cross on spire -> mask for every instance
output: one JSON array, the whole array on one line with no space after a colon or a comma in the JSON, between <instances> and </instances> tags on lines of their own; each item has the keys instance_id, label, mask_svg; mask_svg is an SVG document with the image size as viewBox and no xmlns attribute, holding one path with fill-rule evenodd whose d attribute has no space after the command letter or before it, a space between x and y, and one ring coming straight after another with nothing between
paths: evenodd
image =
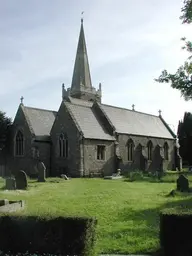
<instances>
[{"instance_id":1,"label":"cross on spire","mask_svg":"<svg viewBox=\"0 0 192 256\"><path fill-rule=\"evenodd\" d=\"M21 103L22 105L23 103L24 97L22 95L20 99Z\"/></svg>"},{"instance_id":2,"label":"cross on spire","mask_svg":"<svg viewBox=\"0 0 192 256\"><path fill-rule=\"evenodd\" d=\"M161 116L162 111L161 110L157 111L159 112L159 116Z\"/></svg>"},{"instance_id":3,"label":"cross on spire","mask_svg":"<svg viewBox=\"0 0 192 256\"><path fill-rule=\"evenodd\" d=\"M81 14L81 23L83 23L83 17L84 11L82 11Z\"/></svg>"},{"instance_id":4,"label":"cross on spire","mask_svg":"<svg viewBox=\"0 0 192 256\"><path fill-rule=\"evenodd\" d=\"M135 105L133 103L132 105L132 109L134 112L135 108L134 110Z\"/></svg>"}]
</instances>

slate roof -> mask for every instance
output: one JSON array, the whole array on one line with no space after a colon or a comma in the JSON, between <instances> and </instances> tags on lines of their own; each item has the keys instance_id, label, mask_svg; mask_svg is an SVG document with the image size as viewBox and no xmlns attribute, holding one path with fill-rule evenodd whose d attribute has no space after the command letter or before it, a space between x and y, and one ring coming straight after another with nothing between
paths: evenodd
<instances>
[{"instance_id":1,"label":"slate roof","mask_svg":"<svg viewBox=\"0 0 192 256\"><path fill-rule=\"evenodd\" d=\"M103 104L99 104L99 105L105 113L108 118L114 126L116 130L117 133L148 136L153 137L162 138L173 139L173 135L171 133L165 125L159 116L152 115L122 108L117 107Z\"/></svg>"},{"instance_id":2,"label":"slate roof","mask_svg":"<svg viewBox=\"0 0 192 256\"><path fill-rule=\"evenodd\" d=\"M50 132L54 122L57 112L50 110L41 109L23 106L24 112L27 117L27 119L35 135L39 137L39 138L43 136L50 136Z\"/></svg>"},{"instance_id":3,"label":"slate roof","mask_svg":"<svg viewBox=\"0 0 192 256\"><path fill-rule=\"evenodd\" d=\"M98 120L91 107L84 106L73 104L66 102L65 103L67 107L70 111L78 124L79 127L83 133L84 137L87 138L93 139L108 140L115 140L115 138L107 133L104 128L101 124L99 120Z\"/></svg>"}]
</instances>

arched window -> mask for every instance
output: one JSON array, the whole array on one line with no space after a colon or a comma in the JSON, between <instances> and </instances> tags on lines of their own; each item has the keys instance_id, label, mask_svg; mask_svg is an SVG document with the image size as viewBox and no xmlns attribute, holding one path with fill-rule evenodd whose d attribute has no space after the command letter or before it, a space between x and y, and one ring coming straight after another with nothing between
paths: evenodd
<instances>
[{"instance_id":1,"label":"arched window","mask_svg":"<svg viewBox=\"0 0 192 256\"><path fill-rule=\"evenodd\" d=\"M24 138L23 133L19 130L16 135L15 142L15 155L18 156L23 156L24 154Z\"/></svg>"},{"instance_id":2,"label":"arched window","mask_svg":"<svg viewBox=\"0 0 192 256\"><path fill-rule=\"evenodd\" d=\"M148 160L151 161L152 161L152 148L153 146L151 141L149 141L147 145L148 156Z\"/></svg>"},{"instance_id":3,"label":"arched window","mask_svg":"<svg viewBox=\"0 0 192 256\"><path fill-rule=\"evenodd\" d=\"M133 161L133 156L134 144L132 139L129 139L127 145L127 155L128 161Z\"/></svg>"},{"instance_id":4,"label":"arched window","mask_svg":"<svg viewBox=\"0 0 192 256\"><path fill-rule=\"evenodd\" d=\"M68 156L68 139L66 134L61 134L59 137L59 156L65 158L69 157Z\"/></svg>"},{"instance_id":5,"label":"arched window","mask_svg":"<svg viewBox=\"0 0 192 256\"><path fill-rule=\"evenodd\" d=\"M165 160L169 160L169 151L168 144L166 141L164 144L164 158Z\"/></svg>"}]
</instances>

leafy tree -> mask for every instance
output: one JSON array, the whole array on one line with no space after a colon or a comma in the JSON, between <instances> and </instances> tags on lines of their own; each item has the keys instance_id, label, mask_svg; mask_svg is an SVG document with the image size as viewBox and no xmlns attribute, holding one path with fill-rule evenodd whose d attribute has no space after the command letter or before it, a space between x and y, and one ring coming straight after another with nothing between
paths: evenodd
<instances>
[{"instance_id":1,"label":"leafy tree","mask_svg":"<svg viewBox=\"0 0 192 256\"><path fill-rule=\"evenodd\" d=\"M0 151L8 149L9 145L9 141L11 129L12 122L10 118L5 115L7 114L1 111L0 112Z\"/></svg>"},{"instance_id":2,"label":"leafy tree","mask_svg":"<svg viewBox=\"0 0 192 256\"><path fill-rule=\"evenodd\" d=\"M185 112L184 115L183 121L180 121L178 127L178 135L180 147L180 154L184 162L186 162L191 165L192 165L191 153L192 137L192 114L188 112Z\"/></svg>"},{"instance_id":3,"label":"leafy tree","mask_svg":"<svg viewBox=\"0 0 192 256\"><path fill-rule=\"evenodd\" d=\"M190 55L183 65L179 67L175 74L170 74L167 70L163 70L161 74L158 79L154 80L161 83L165 82L168 83L170 82L172 88L180 90L181 94L184 98L186 100L192 100L192 63L191 58L192 60L192 55ZM187 23L188 24L192 23L192 0L184 0L184 5L182 9L181 10L182 14L179 19L181 19L183 24ZM189 41L188 42L184 36L181 40L184 41L184 46L181 48L183 49L190 53L192 53L192 42Z\"/></svg>"}]
</instances>

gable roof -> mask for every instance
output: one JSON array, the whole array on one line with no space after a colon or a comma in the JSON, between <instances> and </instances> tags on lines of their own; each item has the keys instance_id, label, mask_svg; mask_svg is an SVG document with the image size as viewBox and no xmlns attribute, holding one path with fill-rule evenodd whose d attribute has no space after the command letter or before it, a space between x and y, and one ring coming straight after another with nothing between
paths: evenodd
<instances>
[{"instance_id":1,"label":"gable roof","mask_svg":"<svg viewBox=\"0 0 192 256\"><path fill-rule=\"evenodd\" d=\"M170 128L166 125L165 121L161 119L161 117L149 114L139 112L127 109L98 103L100 107L110 121L113 125L114 126L117 133L128 134L136 135L153 137L162 138L173 139L174 135Z\"/></svg>"},{"instance_id":2,"label":"gable roof","mask_svg":"<svg viewBox=\"0 0 192 256\"><path fill-rule=\"evenodd\" d=\"M32 129L35 135L39 137L50 136L50 132L55 119L57 113L56 111L41 109L23 106L22 105L23 110L28 122L28 124Z\"/></svg>"},{"instance_id":3,"label":"gable roof","mask_svg":"<svg viewBox=\"0 0 192 256\"><path fill-rule=\"evenodd\" d=\"M109 134L107 132L103 126L101 124L97 117L94 113L92 108L91 107L74 104L68 103L70 102L65 102L66 107L68 108L71 114L76 121L79 127L83 134L84 138L94 139L107 140L115 140L115 138Z\"/></svg>"}]
</instances>

